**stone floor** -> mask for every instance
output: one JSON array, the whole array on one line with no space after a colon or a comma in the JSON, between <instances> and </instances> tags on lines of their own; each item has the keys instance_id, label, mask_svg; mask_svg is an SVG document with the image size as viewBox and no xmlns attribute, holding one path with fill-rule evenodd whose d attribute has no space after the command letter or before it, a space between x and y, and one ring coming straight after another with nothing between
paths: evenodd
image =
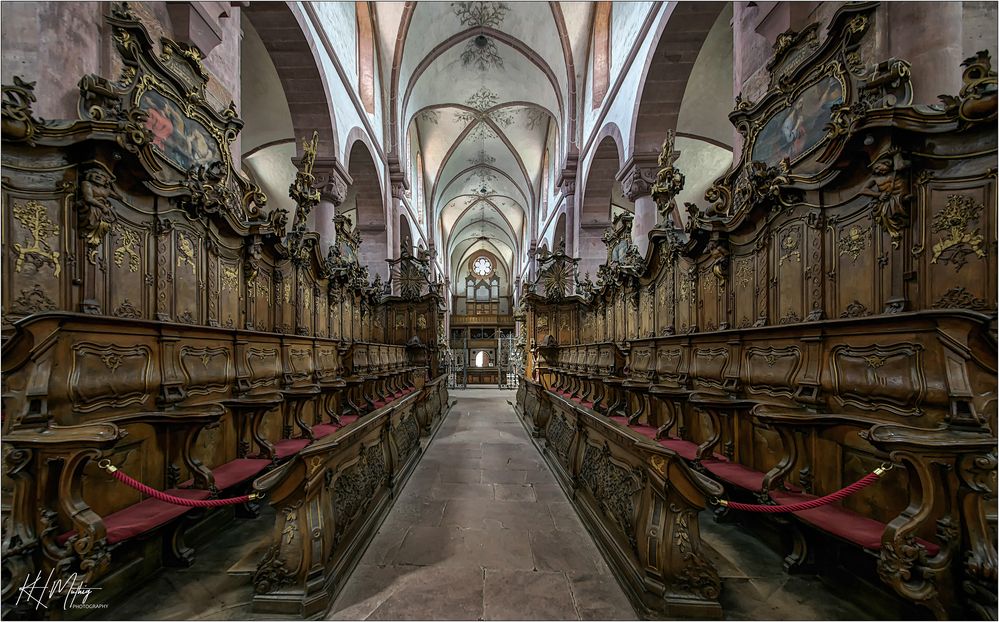
<instances>
[{"instance_id":1,"label":"stone floor","mask_svg":"<svg viewBox=\"0 0 999 622\"><path fill-rule=\"evenodd\" d=\"M507 401L514 398L513 391L481 389L452 392L457 402L331 610L330 619L462 619L467 620L634 619L636 614Z\"/></svg>"},{"instance_id":2,"label":"stone floor","mask_svg":"<svg viewBox=\"0 0 999 622\"><path fill-rule=\"evenodd\" d=\"M389 619L635 619L635 612L508 403L515 393L496 389L453 391L452 398L458 400L329 612L328 619L384 620ZM782 571L781 557L733 524L716 524L707 512L701 515L702 538L723 580L721 602L728 620L898 619L889 600L851 588L836 588L813 576L789 576ZM98 614L99 619L174 620L232 620L253 618L249 604L252 593L250 575L269 535L274 517L269 509L257 520L240 520L206 546L199 547L197 561L191 568L164 570L126 601Z\"/></svg>"}]
</instances>

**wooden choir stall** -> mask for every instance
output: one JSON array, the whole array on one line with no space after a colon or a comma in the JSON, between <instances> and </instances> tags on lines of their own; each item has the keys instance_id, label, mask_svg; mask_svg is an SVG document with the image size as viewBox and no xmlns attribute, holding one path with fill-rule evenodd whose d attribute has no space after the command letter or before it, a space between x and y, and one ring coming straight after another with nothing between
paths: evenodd
<instances>
[{"instance_id":1,"label":"wooden choir stall","mask_svg":"<svg viewBox=\"0 0 999 622\"><path fill-rule=\"evenodd\" d=\"M561 248L537 257L537 279L524 296L527 362L516 405L519 414L639 610L651 615L718 617L721 582L703 550L698 525L712 510L716 520L736 522L783 549L788 572L847 570L898 596L899 605L925 617L996 619L996 304L996 74L986 51L964 62L963 89L934 106L912 106L909 64L864 57L875 3L845 5L835 16L822 45L806 32L783 34L770 61L770 91L756 103L738 97L730 118L743 137L740 160L705 192L706 205L674 204L685 177L674 165L673 134L666 137L652 193L661 213L645 258L632 242L631 214L620 214L604 236L608 256L594 283L579 278L575 260ZM883 466L875 483L841 501L794 513L752 513L726 507L726 501L769 506L800 503L835 493Z\"/></svg>"},{"instance_id":2,"label":"wooden choir stall","mask_svg":"<svg viewBox=\"0 0 999 622\"><path fill-rule=\"evenodd\" d=\"M3 90L2 126L3 276L2 292L3 416L3 601L5 617L74 616L18 599L18 588L35 575L98 588L90 602L117 602L162 566L191 565L197 548L234 520L256 517L265 501L276 508L272 539L252 576L255 612L320 617L331 603L450 406L438 359L438 335L444 315L439 284L431 282L429 259L405 254L392 262L397 281L385 287L357 262L360 237L342 216L335 217L336 242L323 250L307 221L321 198L313 168L318 141L309 142L290 193L298 207L294 215L265 207L267 197L233 168L230 148L243 125L232 106L219 112L206 103L207 74L197 50L163 38L162 54L127 5L114 5L108 18L122 69L116 80L88 74L80 80L79 120L43 120L32 115L33 83L16 77ZM153 488L187 500L227 499L253 492L262 496L224 507L192 508L149 497L119 481L106 466Z\"/></svg>"}]
</instances>

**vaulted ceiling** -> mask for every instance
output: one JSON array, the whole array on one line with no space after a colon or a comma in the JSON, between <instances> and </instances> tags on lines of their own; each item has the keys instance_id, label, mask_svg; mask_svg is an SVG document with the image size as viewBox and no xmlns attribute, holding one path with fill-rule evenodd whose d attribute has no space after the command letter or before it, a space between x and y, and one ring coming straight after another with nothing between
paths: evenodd
<instances>
[{"instance_id":1,"label":"vaulted ceiling","mask_svg":"<svg viewBox=\"0 0 999 622\"><path fill-rule=\"evenodd\" d=\"M399 148L407 160L419 151L424 169L424 195L431 227L439 227L442 248L453 284L461 281L470 255L483 248L505 261L508 275L518 273L539 199L545 150L562 148L559 137L574 132L573 98L584 67L592 3L504 2L379 2L375 8L382 67L391 68L390 95L394 145L413 145L410 154ZM562 159L555 151L548 156L553 163Z\"/></svg>"}]
</instances>

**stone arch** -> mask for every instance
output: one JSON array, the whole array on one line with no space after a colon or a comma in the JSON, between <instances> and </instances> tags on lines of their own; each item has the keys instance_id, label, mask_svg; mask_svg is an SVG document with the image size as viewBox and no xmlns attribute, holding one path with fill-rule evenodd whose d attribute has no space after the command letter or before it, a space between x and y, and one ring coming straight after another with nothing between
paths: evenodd
<instances>
[{"instance_id":1,"label":"stone arch","mask_svg":"<svg viewBox=\"0 0 999 622\"><path fill-rule=\"evenodd\" d=\"M277 2L250 2L243 10L266 47L277 70L288 101L297 144L296 155L301 156L302 141L311 139L314 130L319 134L319 157L330 157L340 152L332 103L328 98L331 86L321 62L314 53L323 47L314 40L299 9L289 3Z\"/></svg>"},{"instance_id":2,"label":"stone arch","mask_svg":"<svg viewBox=\"0 0 999 622\"><path fill-rule=\"evenodd\" d=\"M615 139L613 132L608 132L598 143L588 167L581 199L577 226L575 255L581 259L580 271L595 274L598 266L605 260L606 254L602 239L603 231L611 225L612 211L611 207L613 197L620 194L620 183L616 177L622 163L621 158L622 149L619 140Z\"/></svg>"},{"instance_id":3,"label":"stone arch","mask_svg":"<svg viewBox=\"0 0 999 622\"><path fill-rule=\"evenodd\" d=\"M340 211L348 214L362 237L359 258L362 264L368 266L372 276L381 273L383 280L388 279L388 265L385 260L389 257L389 230L381 187L372 152L364 140L355 140L347 153L347 165L348 173L353 180Z\"/></svg>"},{"instance_id":4,"label":"stone arch","mask_svg":"<svg viewBox=\"0 0 999 622\"><path fill-rule=\"evenodd\" d=\"M653 41L654 51L647 58L640 85L640 95L635 104L631 154L657 153L667 129L676 129L681 105L693 67L708 35L727 3L721 2L695 2L682 0L668 6L669 14L663 22ZM728 105L731 86L730 81L723 101Z\"/></svg>"}]
</instances>

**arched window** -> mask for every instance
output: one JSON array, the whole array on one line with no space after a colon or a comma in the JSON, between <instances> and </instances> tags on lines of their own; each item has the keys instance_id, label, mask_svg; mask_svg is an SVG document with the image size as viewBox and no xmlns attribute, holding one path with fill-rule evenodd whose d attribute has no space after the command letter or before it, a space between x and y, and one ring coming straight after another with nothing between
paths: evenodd
<instances>
[{"instance_id":1,"label":"arched window","mask_svg":"<svg viewBox=\"0 0 999 622\"><path fill-rule=\"evenodd\" d=\"M612 4L609 0L596 3L593 27L593 70L591 83L592 91L592 107L596 108L600 106L609 88L610 58L611 30L611 12Z\"/></svg>"},{"instance_id":2,"label":"arched window","mask_svg":"<svg viewBox=\"0 0 999 622\"><path fill-rule=\"evenodd\" d=\"M375 57L372 21L368 2L355 2L357 22L357 35L358 91L365 110L369 114L373 114L375 110Z\"/></svg>"}]
</instances>

